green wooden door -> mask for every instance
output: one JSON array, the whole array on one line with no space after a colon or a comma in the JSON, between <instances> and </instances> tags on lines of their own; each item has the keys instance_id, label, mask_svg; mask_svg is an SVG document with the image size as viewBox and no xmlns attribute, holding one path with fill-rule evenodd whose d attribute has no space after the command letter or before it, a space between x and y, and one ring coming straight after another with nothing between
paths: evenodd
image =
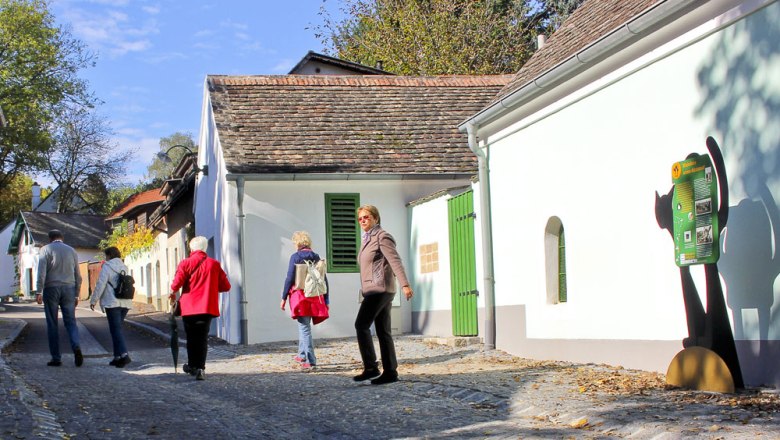
<instances>
[{"instance_id":1,"label":"green wooden door","mask_svg":"<svg viewBox=\"0 0 780 440\"><path fill-rule=\"evenodd\" d=\"M448 200L451 287L453 336L477 336L478 332L476 267L474 229L474 221L476 216L473 207L473 192L469 191Z\"/></svg>"}]
</instances>

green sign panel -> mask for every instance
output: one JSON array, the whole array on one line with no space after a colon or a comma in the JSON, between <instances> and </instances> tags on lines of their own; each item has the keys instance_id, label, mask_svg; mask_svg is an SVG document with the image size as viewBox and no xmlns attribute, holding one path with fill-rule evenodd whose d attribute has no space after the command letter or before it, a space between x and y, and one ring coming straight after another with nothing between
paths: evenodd
<instances>
[{"instance_id":1,"label":"green sign panel","mask_svg":"<svg viewBox=\"0 0 780 440\"><path fill-rule=\"evenodd\" d=\"M673 235L675 247L675 261L678 266L684 266L717 262L719 258L719 232L717 214L718 201L717 178L709 155L694 154L683 161L677 162L672 166L672 178L674 186L674 192L672 200L673 221Z\"/></svg>"}]
</instances>

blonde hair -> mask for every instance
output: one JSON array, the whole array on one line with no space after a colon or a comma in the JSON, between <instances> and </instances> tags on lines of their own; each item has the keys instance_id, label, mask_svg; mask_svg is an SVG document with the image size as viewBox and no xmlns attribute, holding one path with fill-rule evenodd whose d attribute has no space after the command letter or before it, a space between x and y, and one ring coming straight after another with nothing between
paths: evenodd
<instances>
[{"instance_id":1,"label":"blonde hair","mask_svg":"<svg viewBox=\"0 0 780 440\"><path fill-rule=\"evenodd\" d=\"M360 211L365 211L371 214L371 216L375 219L377 224L381 224L381 220L380 215L378 210L375 206L368 204L364 205L363 205L357 209L356 214L359 216Z\"/></svg>"},{"instance_id":2,"label":"blonde hair","mask_svg":"<svg viewBox=\"0 0 780 440\"><path fill-rule=\"evenodd\" d=\"M307 231L295 231L292 236L291 239L298 249L305 248L310 248L312 244L311 237Z\"/></svg>"}]
</instances>

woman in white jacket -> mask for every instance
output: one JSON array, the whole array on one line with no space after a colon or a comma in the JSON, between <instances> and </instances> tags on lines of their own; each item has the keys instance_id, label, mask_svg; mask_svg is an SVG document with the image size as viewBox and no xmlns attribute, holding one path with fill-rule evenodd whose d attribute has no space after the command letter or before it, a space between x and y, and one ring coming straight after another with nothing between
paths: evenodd
<instances>
[{"instance_id":1,"label":"woman in white jacket","mask_svg":"<svg viewBox=\"0 0 780 440\"><path fill-rule=\"evenodd\" d=\"M113 344L114 358L109 364L118 368L122 368L131 362L126 346L122 330L122 325L127 314L132 305L132 299L117 299L114 293L114 287L118 286L121 271L129 272L122 260L120 251L115 247L110 247L104 250L105 259L90 301L90 307L93 311L99 300L102 309L106 315Z\"/></svg>"}]
</instances>

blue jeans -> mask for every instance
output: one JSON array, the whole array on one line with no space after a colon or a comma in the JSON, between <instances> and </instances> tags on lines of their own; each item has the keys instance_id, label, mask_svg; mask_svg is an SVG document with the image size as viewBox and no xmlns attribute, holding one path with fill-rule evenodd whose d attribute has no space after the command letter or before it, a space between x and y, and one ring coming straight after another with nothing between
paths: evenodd
<instances>
[{"instance_id":1,"label":"blue jeans","mask_svg":"<svg viewBox=\"0 0 780 440\"><path fill-rule=\"evenodd\" d=\"M80 348L78 329L75 316L75 309L76 291L75 286L52 286L48 287L44 287L42 296L47 326L47 332L49 348L52 360L61 361L61 355L59 347L58 317L60 307L62 311L63 322L69 337L71 347L74 352Z\"/></svg>"},{"instance_id":2,"label":"blue jeans","mask_svg":"<svg viewBox=\"0 0 780 440\"><path fill-rule=\"evenodd\" d=\"M299 356L307 363L311 365L316 365L316 358L314 352L311 324L312 317L306 316L297 318L299 333Z\"/></svg>"},{"instance_id":3,"label":"blue jeans","mask_svg":"<svg viewBox=\"0 0 780 440\"><path fill-rule=\"evenodd\" d=\"M122 357L128 353L122 329L122 325L129 309L122 307L105 308L105 309L112 341L113 349L115 359Z\"/></svg>"}]
</instances>

